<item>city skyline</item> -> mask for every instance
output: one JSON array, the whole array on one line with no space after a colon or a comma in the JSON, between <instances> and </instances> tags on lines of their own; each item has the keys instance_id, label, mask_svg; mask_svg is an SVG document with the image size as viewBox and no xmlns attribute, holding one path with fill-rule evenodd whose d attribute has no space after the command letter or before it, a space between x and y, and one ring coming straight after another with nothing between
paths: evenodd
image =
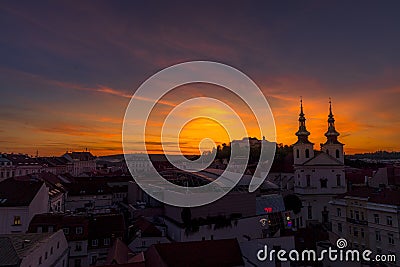
<instances>
[{"instance_id":1,"label":"city skyline","mask_svg":"<svg viewBox=\"0 0 400 267\"><path fill-rule=\"evenodd\" d=\"M294 144L298 127L299 99L303 97L305 114L311 141L317 144L324 142L327 125L329 96L332 100L336 126L347 154L380 150L399 151L400 108L397 104L400 92L399 53L395 52L400 44L400 39L396 33L400 20L396 12L399 3L389 2L377 5L373 2L353 3L323 3L310 1L301 3L254 3L250 5L239 2L230 3L229 7L223 3L192 6L162 3L152 4L121 2L116 6L103 1L94 7L86 3L26 3L22 5L10 2L4 3L0 8L2 32L0 74L2 96L0 100L0 143L2 152L26 153L34 155L38 150L40 155L61 155L67 150L83 150L88 147L95 155L122 154L121 131L125 109L136 88L157 71L174 64L192 60L210 60L228 64L244 72L256 82L268 100L275 118L278 143ZM213 95L240 110L241 105L235 97L226 95L224 91L198 85L185 87L186 93L167 95L156 111L154 119L155 126L161 121L164 112L186 97ZM182 142L191 152L202 137L200 129L206 129L208 121L190 125L183 133ZM252 127L252 117L244 119L250 126L249 136L261 137ZM214 136L224 135L214 128ZM241 115L246 116L248 112L241 110Z\"/></svg>"}]
</instances>

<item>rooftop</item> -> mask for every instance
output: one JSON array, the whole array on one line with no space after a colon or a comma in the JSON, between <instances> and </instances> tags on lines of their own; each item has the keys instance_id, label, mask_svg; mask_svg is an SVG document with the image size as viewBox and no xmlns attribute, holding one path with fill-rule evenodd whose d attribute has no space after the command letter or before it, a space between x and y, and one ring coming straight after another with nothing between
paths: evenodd
<instances>
[{"instance_id":1,"label":"rooftop","mask_svg":"<svg viewBox=\"0 0 400 267\"><path fill-rule=\"evenodd\" d=\"M0 207L26 206L30 206L29 205L35 197L43 185L43 181L20 181L10 178L0 182Z\"/></svg>"},{"instance_id":2,"label":"rooftop","mask_svg":"<svg viewBox=\"0 0 400 267\"><path fill-rule=\"evenodd\" d=\"M353 190L346 193L338 196L337 199L342 199L351 197L364 198L367 202L381 204L400 206L400 191L396 190L388 189L390 188L379 189L368 187L355 187Z\"/></svg>"},{"instance_id":3,"label":"rooftop","mask_svg":"<svg viewBox=\"0 0 400 267\"><path fill-rule=\"evenodd\" d=\"M21 259L28 255L31 251L40 246L40 242L44 242L53 234L35 233L30 233L26 234L12 234L0 235L0 266L10 266L17 265Z\"/></svg>"}]
</instances>

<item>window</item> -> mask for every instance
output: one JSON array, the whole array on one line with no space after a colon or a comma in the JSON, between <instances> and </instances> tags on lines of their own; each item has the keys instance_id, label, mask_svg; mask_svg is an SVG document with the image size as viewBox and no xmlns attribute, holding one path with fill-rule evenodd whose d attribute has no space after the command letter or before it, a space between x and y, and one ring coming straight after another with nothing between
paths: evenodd
<instances>
[{"instance_id":1,"label":"window","mask_svg":"<svg viewBox=\"0 0 400 267\"><path fill-rule=\"evenodd\" d=\"M329 150L327 148L326 152L329 156Z\"/></svg>"},{"instance_id":2,"label":"window","mask_svg":"<svg viewBox=\"0 0 400 267\"><path fill-rule=\"evenodd\" d=\"M340 158L340 153L339 149L336 149L336 158Z\"/></svg>"},{"instance_id":3,"label":"window","mask_svg":"<svg viewBox=\"0 0 400 267\"><path fill-rule=\"evenodd\" d=\"M362 228L360 228L360 233L362 238L364 238L365 234L364 236L364 229Z\"/></svg>"},{"instance_id":4,"label":"window","mask_svg":"<svg viewBox=\"0 0 400 267\"><path fill-rule=\"evenodd\" d=\"M57 249L59 249L60 245L59 241L58 243L57 241Z\"/></svg>"},{"instance_id":5,"label":"window","mask_svg":"<svg viewBox=\"0 0 400 267\"><path fill-rule=\"evenodd\" d=\"M110 244L110 238L105 238L103 243L104 243L105 246L109 246Z\"/></svg>"},{"instance_id":6,"label":"window","mask_svg":"<svg viewBox=\"0 0 400 267\"><path fill-rule=\"evenodd\" d=\"M343 231L342 224L343 223L338 223L338 232L342 233L341 232Z\"/></svg>"},{"instance_id":7,"label":"window","mask_svg":"<svg viewBox=\"0 0 400 267\"><path fill-rule=\"evenodd\" d=\"M68 235L69 233L69 228L63 228L63 231L65 235Z\"/></svg>"},{"instance_id":8,"label":"window","mask_svg":"<svg viewBox=\"0 0 400 267\"><path fill-rule=\"evenodd\" d=\"M54 232L54 227L53 226L49 226L48 228L48 232L50 232L50 233Z\"/></svg>"},{"instance_id":9,"label":"window","mask_svg":"<svg viewBox=\"0 0 400 267\"><path fill-rule=\"evenodd\" d=\"M350 216L352 220L354 217L353 210L350 210Z\"/></svg>"},{"instance_id":10,"label":"window","mask_svg":"<svg viewBox=\"0 0 400 267\"><path fill-rule=\"evenodd\" d=\"M308 158L310 157L310 154L309 149L306 149L305 152L305 157Z\"/></svg>"},{"instance_id":11,"label":"window","mask_svg":"<svg viewBox=\"0 0 400 267\"><path fill-rule=\"evenodd\" d=\"M92 246L98 246L98 241L99 240L96 239L92 240Z\"/></svg>"},{"instance_id":12,"label":"window","mask_svg":"<svg viewBox=\"0 0 400 267\"><path fill-rule=\"evenodd\" d=\"M54 254L53 253L53 247L51 247L50 251L50 255Z\"/></svg>"},{"instance_id":13,"label":"window","mask_svg":"<svg viewBox=\"0 0 400 267\"><path fill-rule=\"evenodd\" d=\"M381 240L381 236L380 231L376 231L375 233L376 241L380 242Z\"/></svg>"},{"instance_id":14,"label":"window","mask_svg":"<svg viewBox=\"0 0 400 267\"><path fill-rule=\"evenodd\" d=\"M81 267L81 259L75 259L74 266L77 267Z\"/></svg>"},{"instance_id":15,"label":"window","mask_svg":"<svg viewBox=\"0 0 400 267\"><path fill-rule=\"evenodd\" d=\"M360 216L359 215L359 211L355 211L354 213L355 215L355 219L358 220L359 220Z\"/></svg>"},{"instance_id":16,"label":"window","mask_svg":"<svg viewBox=\"0 0 400 267\"><path fill-rule=\"evenodd\" d=\"M351 226L349 226L349 234L351 234L352 233L351 228Z\"/></svg>"},{"instance_id":17,"label":"window","mask_svg":"<svg viewBox=\"0 0 400 267\"><path fill-rule=\"evenodd\" d=\"M365 219L364 214L364 212L361 212L361 220L364 220Z\"/></svg>"},{"instance_id":18,"label":"window","mask_svg":"<svg viewBox=\"0 0 400 267\"><path fill-rule=\"evenodd\" d=\"M312 206L308 206L308 219L312 219Z\"/></svg>"},{"instance_id":19,"label":"window","mask_svg":"<svg viewBox=\"0 0 400 267\"><path fill-rule=\"evenodd\" d=\"M21 220L20 216L14 216L14 224L13 225L17 226L21 225Z\"/></svg>"},{"instance_id":20,"label":"window","mask_svg":"<svg viewBox=\"0 0 400 267\"><path fill-rule=\"evenodd\" d=\"M354 227L354 230L353 235L356 237L358 237L358 228Z\"/></svg>"},{"instance_id":21,"label":"window","mask_svg":"<svg viewBox=\"0 0 400 267\"><path fill-rule=\"evenodd\" d=\"M379 224L379 220L380 222L379 218L379 214L374 214L374 222L377 224Z\"/></svg>"},{"instance_id":22,"label":"window","mask_svg":"<svg viewBox=\"0 0 400 267\"><path fill-rule=\"evenodd\" d=\"M341 176L339 173L337 176L336 174L337 186L341 186Z\"/></svg>"},{"instance_id":23,"label":"window","mask_svg":"<svg viewBox=\"0 0 400 267\"><path fill-rule=\"evenodd\" d=\"M320 180L321 186L321 188L327 188L327 179L322 179Z\"/></svg>"},{"instance_id":24,"label":"window","mask_svg":"<svg viewBox=\"0 0 400 267\"><path fill-rule=\"evenodd\" d=\"M83 227L76 227L76 234L78 234L78 235L83 233Z\"/></svg>"},{"instance_id":25,"label":"window","mask_svg":"<svg viewBox=\"0 0 400 267\"><path fill-rule=\"evenodd\" d=\"M76 242L75 251L82 251L82 245L79 241L77 244Z\"/></svg>"},{"instance_id":26,"label":"window","mask_svg":"<svg viewBox=\"0 0 400 267\"><path fill-rule=\"evenodd\" d=\"M388 243L392 245L394 245L394 235L392 233L388 233Z\"/></svg>"},{"instance_id":27,"label":"window","mask_svg":"<svg viewBox=\"0 0 400 267\"><path fill-rule=\"evenodd\" d=\"M391 216L387 216L387 225L392 226L392 217Z\"/></svg>"},{"instance_id":28,"label":"window","mask_svg":"<svg viewBox=\"0 0 400 267\"><path fill-rule=\"evenodd\" d=\"M45 255L45 261L48 257L48 252L46 250Z\"/></svg>"},{"instance_id":29,"label":"window","mask_svg":"<svg viewBox=\"0 0 400 267\"><path fill-rule=\"evenodd\" d=\"M299 158L299 149L297 149L296 152L296 158Z\"/></svg>"},{"instance_id":30,"label":"window","mask_svg":"<svg viewBox=\"0 0 400 267\"><path fill-rule=\"evenodd\" d=\"M306 181L307 187L310 187L311 185L310 175L306 175Z\"/></svg>"},{"instance_id":31,"label":"window","mask_svg":"<svg viewBox=\"0 0 400 267\"><path fill-rule=\"evenodd\" d=\"M42 257L40 255L39 260L39 265L43 264L42 263Z\"/></svg>"},{"instance_id":32,"label":"window","mask_svg":"<svg viewBox=\"0 0 400 267\"><path fill-rule=\"evenodd\" d=\"M97 256L95 255L94 254L91 258L91 263L92 265L96 264L97 260Z\"/></svg>"},{"instance_id":33,"label":"window","mask_svg":"<svg viewBox=\"0 0 400 267\"><path fill-rule=\"evenodd\" d=\"M337 208L337 216L341 217L341 209L339 208Z\"/></svg>"}]
</instances>

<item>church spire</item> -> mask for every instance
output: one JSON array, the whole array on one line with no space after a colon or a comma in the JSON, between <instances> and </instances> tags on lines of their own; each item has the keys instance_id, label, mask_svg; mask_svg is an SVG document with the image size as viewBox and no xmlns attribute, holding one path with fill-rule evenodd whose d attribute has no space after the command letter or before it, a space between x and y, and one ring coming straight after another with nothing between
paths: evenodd
<instances>
[{"instance_id":1,"label":"church spire","mask_svg":"<svg viewBox=\"0 0 400 267\"><path fill-rule=\"evenodd\" d=\"M340 143L337 139L337 138L340 134L336 131L335 126L335 121L334 116L332 112L332 102L330 98L329 99L329 106L328 125L328 129L325 135L327 138L327 143L335 144L334 143L340 144Z\"/></svg>"},{"instance_id":2,"label":"church spire","mask_svg":"<svg viewBox=\"0 0 400 267\"><path fill-rule=\"evenodd\" d=\"M308 139L309 134L310 136L310 132L307 131L305 122L306 120L305 115L303 111L302 98L300 98L300 105L299 124L299 129L296 133L296 135L298 138L297 144L298 143L310 143L310 141Z\"/></svg>"}]
</instances>

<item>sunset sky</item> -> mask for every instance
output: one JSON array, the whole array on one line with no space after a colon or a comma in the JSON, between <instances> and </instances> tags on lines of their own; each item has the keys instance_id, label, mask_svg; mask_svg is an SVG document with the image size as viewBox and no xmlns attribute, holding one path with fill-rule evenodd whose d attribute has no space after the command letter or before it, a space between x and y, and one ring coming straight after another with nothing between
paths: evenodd
<instances>
[{"instance_id":1,"label":"sunset sky","mask_svg":"<svg viewBox=\"0 0 400 267\"><path fill-rule=\"evenodd\" d=\"M0 152L17 152L44 155L61 155L67 150L79 151L88 148L95 156L122 153L121 138L122 123L126 108L132 95L141 83L160 70L175 64L195 60L210 60L230 65L247 74L261 88L269 103L275 118L278 143L293 144L298 126L299 99L302 95L311 141L317 145L325 140L324 134L327 128L328 102L331 96L338 131L347 154L380 150L400 150L400 1L394 1L224 1L215 4L211 1L176 2L134 1L44 1L3 1L0 6ZM238 109L251 129L253 119L236 98L210 86L192 85L166 96L165 102L154 111L153 125L159 125L166 110L193 96L214 96ZM187 125L182 134L183 150L190 152L204 136L204 129L221 142L226 142L227 136L218 126L209 121L201 120ZM250 130L250 134L259 137L257 130Z\"/></svg>"}]
</instances>

